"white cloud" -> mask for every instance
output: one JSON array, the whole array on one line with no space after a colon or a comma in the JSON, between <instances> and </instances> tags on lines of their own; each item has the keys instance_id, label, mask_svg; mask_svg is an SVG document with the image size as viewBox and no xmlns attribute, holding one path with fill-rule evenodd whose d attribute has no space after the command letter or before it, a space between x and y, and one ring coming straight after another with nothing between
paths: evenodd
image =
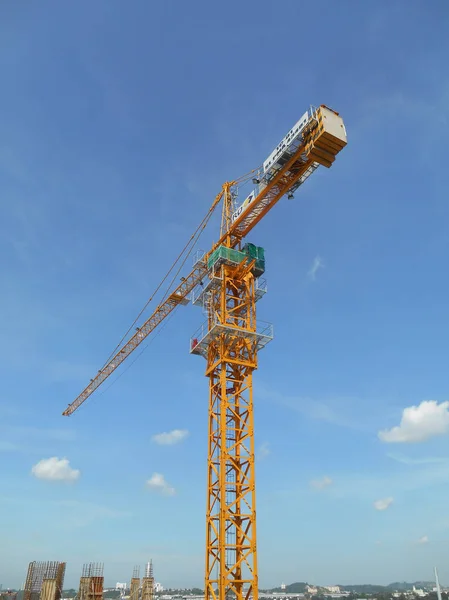
<instances>
[{"instance_id":1,"label":"white cloud","mask_svg":"<svg viewBox=\"0 0 449 600\"><path fill-rule=\"evenodd\" d=\"M320 479L314 480L313 479L310 483L311 487L318 490L322 490L329 486L333 483L332 479L327 476L325 476Z\"/></svg>"},{"instance_id":2,"label":"white cloud","mask_svg":"<svg viewBox=\"0 0 449 600\"><path fill-rule=\"evenodd\" d=\"M310 268L308 272L308 277L313 281L315 281L318 270L324 268L324 263L322 259L318 254L314 259Z\"/></svg>"},{"instance_id":3,"label":"white cloud","mask_svg":"<svg viewBox=\"0 0 449 600\"><path fill-rule=\"evenodd\" d=\"M400 424L388 430L379 431L378 436L381 441L389 443L406 443L421 442L435 436L443 435L449 433L449 400L440 404L433 400L421 402L420 406L411 406L404 409L402 415Z\"/></svg>"},{"instance_id":4,"label":"white cloud","mask_svg":"<svg viewBox=\"0 0 449 600\"><path fill-rule=\"evenodd\" d=\"M257 453L257 457L260 459L264 458L270 454L271 453L270 446L268 442L265 442L261 444Z\"/></svg>"},{"instance_id":5,"label":"white cloud","mask_svg":"<svg viewBox=\"0 0 449 600\"><path fill-rule=\"evenodd\" d=\"M429 539L427 535L423 535L418 541L418 544L425 544L429 542Z\"/></svg>"},{"instance_id":6,"label":"white cloud","mask_svg":"<svg viewBox=\"0 0 449 600\"><path fill-rule=\"evenodd\" d=\"M374 508L379 511L383 511L389 508L393 502L393 497L389 497L384 499L380 499L374 502Z\"/></svg>"},{"instance_id":7,"label":"white cloud","mask_svg":"<svg viewBox=\"0 0 449 600\"><path fill-rule=\"evenodd\" d=\"M151 477L147 482L147 487L151 489L159 492L165 495L170 495L170 496L175 494L175 489L169 485L162 474L158 473L154 473Z\"/></svg>"},{"instance_id":8,"label":"white cloud","mask_svg":"<svg viewBox=\"0 0 449 600\"><path fill-rule=\"evenodd\" d=\"M153 441L160 445L172 445L180 442L184 440L189 434L188 430L182 430L176 429L169 432L165 432L157 434L152 437Z\"/></svg>"},{"instance_id":9,"label":"white cloud","mask_svg":"<svg viewBox=\"0 0 449 600\"><path fill-rule=\"evenodd\" d=\"M56 481L74 481L78 479L80 475L80 471L76 469L71 468L68 459L64 458L60 459L57 457L52 457L47 459L43 459L33 466L31 471L34 476L40 479Z\"/></svg>"}]
</instances>

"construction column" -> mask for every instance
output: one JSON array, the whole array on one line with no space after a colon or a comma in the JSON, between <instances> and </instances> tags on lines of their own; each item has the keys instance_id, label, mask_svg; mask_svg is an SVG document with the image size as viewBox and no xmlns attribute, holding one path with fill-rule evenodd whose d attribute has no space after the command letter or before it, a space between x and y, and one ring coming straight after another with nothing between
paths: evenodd
<instances>
[{"instance_id":1,"label":"construction column","mask_svg":"<svg viewBox=\"0 0 449 600\"><path fill-rule=\"evenodd\" d=\"M44 562L38 562L34 561L29 564L26 581L24 589L23 600L60 600L64 579L66 563L62 563L54 561Z\"/></svg>"},{"instance_id":2,"label":"construction column","mask_svg":"<svg viewBox=\"0 0 449 600\"><path fill-rule=\"evenodd\" d=\"M82 575L80 579L80 585L78 595L78 600L103 600L103 584L104 580L103 573L103 564L99 563L88 563L83 566Z\"/></svg>"},{"instance_id":3,"label":"construction column","mask_svg":"<svg viewBox=\"0 0 449 600\"><path fill-rule=\"evenodd\" d=\"M142 595L141 600L153 600L154 586L154 581L152 560L147 564L145 572L145 576L142 581Z\"/></svg>"},{"instance_id":4,"label":"construction column","mask_svg":"<svg viewBox=\"0 0 449 600\"><path fill-rule=\"evenodd\" d=\"M130 600L139 600L140 577L140 568L139 566L135 566L133 572L133 576L131 580L130 587Z\"/></svg>"}]
</instances>

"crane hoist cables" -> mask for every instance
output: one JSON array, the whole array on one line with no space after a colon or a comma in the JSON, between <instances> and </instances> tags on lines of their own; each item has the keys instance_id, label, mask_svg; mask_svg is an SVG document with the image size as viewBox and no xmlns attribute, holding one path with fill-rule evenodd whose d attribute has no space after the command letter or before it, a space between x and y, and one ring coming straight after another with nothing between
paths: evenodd
<instances>
[{"instance_id":1,"label":"crane hoist cables","mask_svg":"<svg viewBox=\"0 0 449 600\"><path fill-rule=\"evenodd\" d=\"M259 173L262 168L262 165L254 169L237 179L236 179L234 183L239 187L237 184L241 185L247 182L255 174Z\"/></svg>"},{"instance_id":2,"label":"crane hoist cables","mask_svg":"<svg viewBox=\"0 0 449 600\"><path fill-rule=\"evenodd\" d=\"M111 387L115 385L120 378L129 370L140 357L144 352L150 345L161 333L174 315L174 310L165 320L155 333L150 338L147 343L135 357L110 383L105 389L98 394L98 396L104 395ZM77 410L82 410L88 402L84 401Z\"/></svg>"},{"instance_id":3,"label":"crane hoist cables","mask_svg":"<svg viewBox=\"0 0 449 600\"><path fill-rule=\"evenodd\" d=\"M108 357L104 363L102 368L104 368L115 354L147 308L150 303L161 288L184 254L186 253L184 258L167 288L163 297L163 301L167 296L171 287L176 279L188 258L191 254L200 237L207 225L222 196L222 192L216 196L216 197L208 212L197 227L195 231L191 236L166 274L151 295L144 306L139 313Z\"/></svg>"}]
</instances>

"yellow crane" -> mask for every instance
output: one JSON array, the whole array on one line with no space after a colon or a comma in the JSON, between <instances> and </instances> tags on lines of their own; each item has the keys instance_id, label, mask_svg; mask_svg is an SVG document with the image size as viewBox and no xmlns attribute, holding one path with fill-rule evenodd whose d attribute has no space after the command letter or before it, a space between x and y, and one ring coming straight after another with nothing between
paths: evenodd
<instances>
[{"instance_id":1,"label":"yellow crane","mask_svg":"<svg viewBox=\"0 0 449 600\"><path fill-rule=\"evenodd\" d=\"M319 108L311 107L288 132L258 170L239 180L226 182L191 240L195 241L222 200L221 236L208 252L198 257L191 272L167 295L141 327L126 341L122 340L110 359L65 411L64 416L70 415L90 396L176 307L190 303L203 306L208 320L191 339L190 352L206 358L206 375L209 379L209 394L205 590L206 600L223 600L234 595L237 600L258 600L258 583L256 529L256 504L252 374L257 367L258 351L274 338L272 325L256 322L256 303L266 290L261 277L265 269L264 249L244 242L244 238L286 193L290 198L320 164L329 168L347 141L344 123L338 113L322 104ZM251 180L255 187L240 206L236 206L236 195L239 185Z\"/></svg>"}]
</instances>

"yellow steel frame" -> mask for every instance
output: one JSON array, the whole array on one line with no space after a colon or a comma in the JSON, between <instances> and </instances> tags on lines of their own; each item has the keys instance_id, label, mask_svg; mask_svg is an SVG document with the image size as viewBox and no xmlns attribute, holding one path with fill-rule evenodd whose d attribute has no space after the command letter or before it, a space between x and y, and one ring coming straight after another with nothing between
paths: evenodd
<instances>
[{"instance_id":1,"label":"yellow steel frame","mask_svg":"<svg viewBox=\"0 0 449 600\"><path fill-rule=\"evenodd\" d=\"M208 453L207 534L205 589L206 600L225 600L227 596L234 596L238 600L258 600L258 580L257 571L252 373L257 367L256 299L252 266L245 261L240 266L221 265L221 287L212 289L208 304L209 334L214 328L218 333L209 341L206 373L210 380ZM188 296L208 274L207 261L217 247L224 245L230 248L239 248L243 239L280 199L285 193L299 185L314 171L318 164L330 167L336 156L346 144L346 134L337 135L326 129L323 119L324 104L311 116L303 132L303 138L287 162L267 180L255 198L236 220L232 221L233 206L231 188L236 182L225 183L198 230L203 229L216 206L223 198L223 207L220 238L192 270L133 335L114 354L76 399L62 413L66 416L71 415L115 370L178 305L187 303ZM218 322L223 327L213 328Z\"/></svg>"},{"instance_id":2,"label":"yellow steel frame","mask_svg":"<svg viewBox=\"0 0 449 600\"><path fill-rule=\"evenodd\" d=\"M210 382L209 404L208 469L206 524L206 557L205 600L222 600L234 596L238 600L258 599L258 581L256 543L256 521L252 373L257 367L257 356L255 294L254 276L251 272L254 262L237 266L221 265L221 287L212 292L209 310L209 330L217 321L224 326L209 344L206 373Z\"/></svg>"}]
</instances>

